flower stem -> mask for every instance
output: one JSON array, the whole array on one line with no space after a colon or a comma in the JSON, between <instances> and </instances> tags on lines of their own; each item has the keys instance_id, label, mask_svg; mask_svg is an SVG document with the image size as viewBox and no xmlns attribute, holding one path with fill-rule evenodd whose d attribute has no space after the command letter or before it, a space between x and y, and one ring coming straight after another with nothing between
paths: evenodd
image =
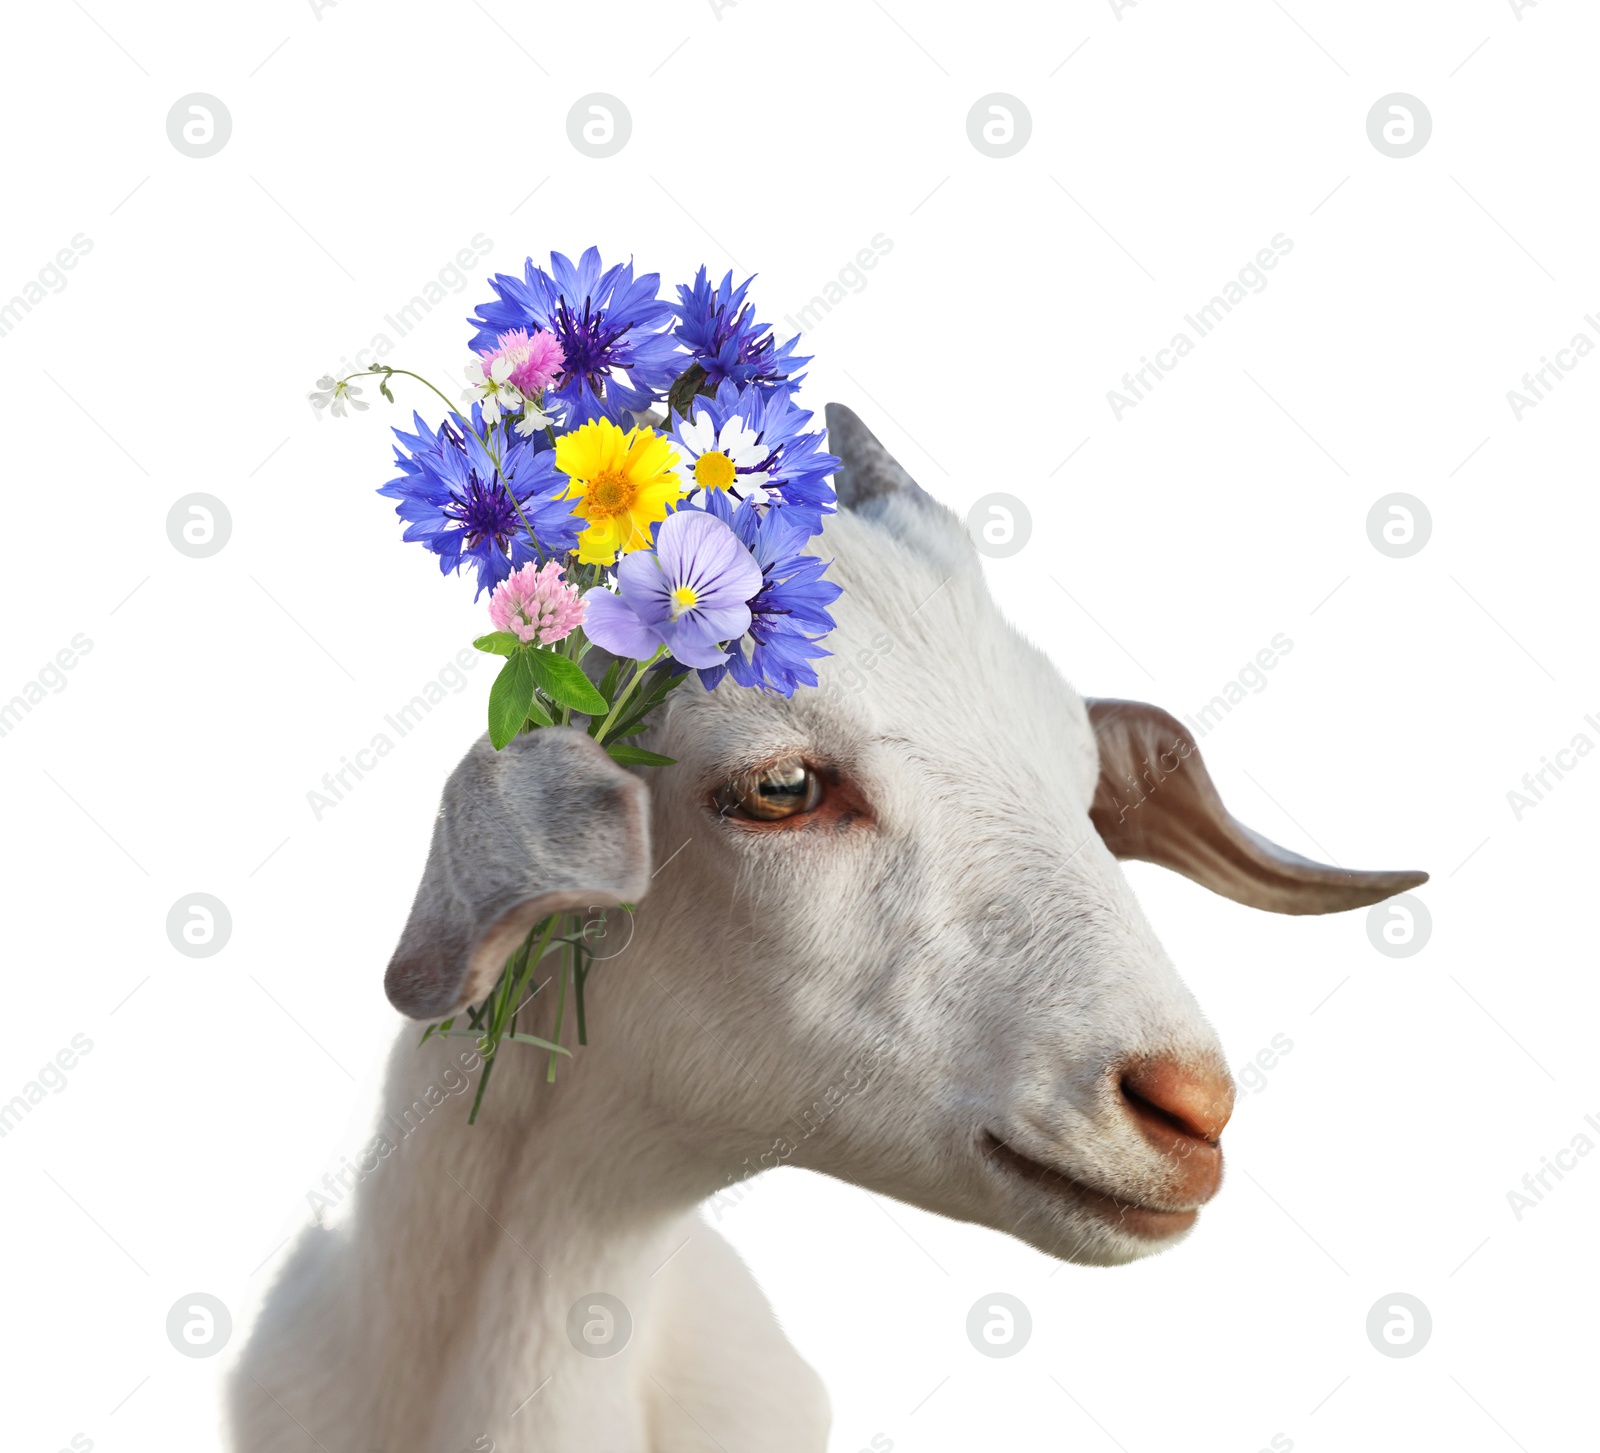
<instances>
[{"instance_id":1,"label":"flower stem","mask_svg":"<svg viewBox=\"0 0 1600 1453\"><path fill-rule=\"evenodd\" d=\"M469 1126L475 1124L484 1096L488 1080L494 1066L495 1060L489 1057L485 1062L468 1120Z\"/></svg>"},{"instance_id":2,"label":"flower stem","mask_svg":"<svg viewBox=\"0 0 1600 1453\"><path fill-rule=\"evenodd\" d=\"M556 444L556 435L552 424L545 425L545 431L552 446ZM541 414L546 413L545 406L546 390L541 390L538 401L538 409Z\"/></svg>"},{"instance_id":3,"label":"flower stem","mask_svg":"<svg viewBox=\"0 0 1600 1453\"><path fill-rule=\"evenodd\" d=\"M667 646L659 646L654 655L646 661L636 663L634 674L627 684L618 693L607 716L595 736L596 743L604 744L607 733L616 721L623 707L639 685L647 671L663 658L667 653Z\"/></svg>"},{"instance_id":4,"label":"flower stem","mask_svg":"<svg viewBox=\"0 0 1600 1453\"><path fill-rule=\"evenodd\" d=\"M574 977L574 1005L579 1046L587 1046L587 1041L584 991L586 979L592 963L592 955L585 941L575 948ZM604 932L604 910L600 918L602 937Z\"/></svg>"},{"instance_id":5,"label":"flower stem","mask_svg":"<svg viewBox=\"0 0 1600 1453\"><path fill-rule=\"evenodd\" d=\"M571 946L563 946L559 970L558 991L554 1027L552 1033L552 1041L559 1046L560 1042L564 1013L569 962L571 955ZM557 1054L553 1049L550 1054L547 1076L547 1083L553 1083L555 1077Z\"/></svg>"},{"instance_id":6,"label":"flower stem","mask_svg":"<svg viewBox=\"0 0 1600 1453\"><path fill-rule=\"evenodd\" d=\"M492 991L484 1006L491 1011L489 1022L478 1042L484 1065L468 1121L469 1125L475 1124L489 1077L496 1061L498 1049L510 1018L514 1018L522 992L541 961L560 916L552 915L531 927L522 945L508 958L497 993ZM543 929L536 947L535 938Z\"/></svg>"}]
</instances>

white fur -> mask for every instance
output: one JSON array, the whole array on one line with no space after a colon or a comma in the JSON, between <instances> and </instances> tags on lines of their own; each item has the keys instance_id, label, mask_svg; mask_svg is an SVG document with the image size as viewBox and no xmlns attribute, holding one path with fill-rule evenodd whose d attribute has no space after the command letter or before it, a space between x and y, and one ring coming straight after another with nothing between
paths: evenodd
<instances>
[{"instance_id":1,"label":"white fur","mask_svg":"<svg viewBox=\"0 0 1600 1453\"><path fill-rule=\"evenodd\" d=\"M304 1234L268 1304L234 1381L238 1453L455 1453L492 1444L499 1453L637 1453L641 1450L820 1450L826 1443L827 1401L735 1255L695 1214L696 1203L766 1164L809 1166L940 1213L1005 1230L1058 1257L1105 1264L1161 1247L1006 1171L985 1154L985 1131L1091 1187L1128 1200L1163 1200L1172 1166L1131 1123L1117 1089L1118 1066L1140 1056L1171 1055L1221 1068L1218 1046L1088 819L1098 760L1082 700L996 611L961 529L939 509L891 498L877 521L840 513L819 542L844 590L821 688L785 701L734 688L681 687L648 744L680 762L648 773L658 873L622 956L597 966L588 984L589 1044L546 1085L543 1054L508 1045L472 1130L456 1097L398 1144L361 1186L347 1227ZM828 765L857 785L873 819L823 831L752 833L717 818L709 796L743 767L788 752ZM566 1335L568 1308L593 1291L619 1296L634 1316L633 1343L610 1359L580 1357ZM385 1106L394 1111L441 1077L467 1040L418 1047L409 1024L393 1050ZM550 1033L550 994L540 995L537 1033Z\"/></svg>"}]
</instances>

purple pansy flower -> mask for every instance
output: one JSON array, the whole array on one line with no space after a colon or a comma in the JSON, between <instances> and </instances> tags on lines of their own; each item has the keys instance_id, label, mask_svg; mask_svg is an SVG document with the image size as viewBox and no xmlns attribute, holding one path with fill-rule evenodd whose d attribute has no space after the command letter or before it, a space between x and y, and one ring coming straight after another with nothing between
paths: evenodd
<instances>
[{"instance_id":1,"label":"purple pansy flower","mask_svg":"<svg viewBox=\"0 0 1600 1453\"><path fill-rule=\"evenodd\" d=\"M649 659L663 644L681 665L697 668L717 667L729 656L721 643L739 639L751 626L750 600L763 586L762 568L727 523L703 511L687 510L670 515L657 529L655 549L626 555L618 569L618 594L594 588L584 596L588 609L585 630L591 640L617 656L639 660Z\"/></svg>"}]
</instances>

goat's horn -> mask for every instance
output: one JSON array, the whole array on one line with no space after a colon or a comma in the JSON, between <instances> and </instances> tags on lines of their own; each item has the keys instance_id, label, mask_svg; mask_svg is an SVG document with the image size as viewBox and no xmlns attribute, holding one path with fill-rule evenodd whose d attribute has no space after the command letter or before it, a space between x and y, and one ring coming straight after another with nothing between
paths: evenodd
<instances>
[{"instance_id":1,"label":"goat's horn","mask_svg":"<svg viewBox=\"0 0 1600 1453\"><path fill-rule=\"evenodd\" d=\"M1087 699L1086 704L1098 743L1101 773L1090 817L1116 858L1146 860L1177 871L1217 893L1247 906L1287 914L1318 914L1367 906L1428 881L1421 871L1355 871L1319 864L1274 844L1238 822L1226 810L1191 737L1171 714L1148 703L1110 699Z\"/></svg>"}]
</instances>

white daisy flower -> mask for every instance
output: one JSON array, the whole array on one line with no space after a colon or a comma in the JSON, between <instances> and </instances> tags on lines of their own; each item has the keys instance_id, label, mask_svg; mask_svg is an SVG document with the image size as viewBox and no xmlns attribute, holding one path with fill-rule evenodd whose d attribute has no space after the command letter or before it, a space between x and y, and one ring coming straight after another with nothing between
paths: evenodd
<instances>
[{"instance_id":1,"label":"white daisy flower","mask_svg":"<svg viewBox=\"0 0 1600 1453\"><path fill-rule=\"evenodd\" d=\"M739 416L730 417L718 431L708 413L701 411L680 427L678 436L686 456L683 464L695 486L694 498L703 491L715 488L724 489L736 499L747 499L759 505L768 504L769 473L760 467L767 459L767 451L759 444L759 435Z\"/></svg>"}]
</instances>

